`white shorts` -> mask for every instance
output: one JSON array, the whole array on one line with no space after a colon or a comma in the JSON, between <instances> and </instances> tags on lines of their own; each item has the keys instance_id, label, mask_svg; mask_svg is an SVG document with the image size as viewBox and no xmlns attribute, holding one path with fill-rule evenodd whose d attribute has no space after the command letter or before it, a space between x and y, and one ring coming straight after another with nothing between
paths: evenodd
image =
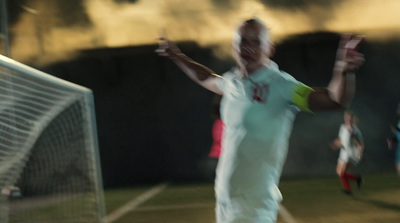
<instances>
[{"instance_id":1,"label":"white shorts","mask_svg":"<svg viewBox=\"0 0 400 223\"><path fill-rule=\"evenodd\" d=\"M342 149L341 148L338 160L339 163L353 163L351 164L356 165L360 162L360 158L359 156L355 154L351 154L348 150Z\"/></svg>"},{"instance_id":2,"label":"white shorts","mask_svg":"<svg viewBox=\"0 0 400 223\"><path fill-rule=\"evenodd\" d=\"M276 223L279 209L279 204L282 199L282 196L278 188L275 185L272 193L264 198L260 196L254 196L254 194L250 196L243 195L235 197L219 198L217 196L216 213L217 223Z\"/></svg>"}]
</instances>

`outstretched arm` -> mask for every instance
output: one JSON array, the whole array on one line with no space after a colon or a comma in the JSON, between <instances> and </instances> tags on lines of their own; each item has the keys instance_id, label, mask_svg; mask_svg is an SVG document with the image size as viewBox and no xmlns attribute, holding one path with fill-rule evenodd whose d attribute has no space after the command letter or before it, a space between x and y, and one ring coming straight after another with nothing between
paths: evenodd
<instances>
[{"instance_id":1,"label":"outstretched arm","mask_svg":"<svg viewBox=\"0 0 400 223\"><path fill-rule=\"evenodd\" d=\"M160 43L159 44L159 48L155 51L161 56L165 56L169 58L190 78L205 88L218 94L222 95L222 91L218 88L217 83L217 79L221 77L210 69L203 65L196 62L181 52L179 48L172 42L170 41L164 36L164 37L159 38Z\"/></svg>"},{"instance_id":2,"label":"outstretched arm","mask_svg":"<svg viewBox=\"0 0 400 223\"><path fill-rule=\"evenodd\" d=\"M318 89L311 93L308 99L308 105L311 110L322 110L342 108L349 106L354 96L355 88L355 76L354 72L364 63L364 55L357 51L358 44L365 38L362 36L353 36L349 34L345 34L342 38L339 44L336 60L331 81L326 89Z\"/></svg>"}]
</instances>

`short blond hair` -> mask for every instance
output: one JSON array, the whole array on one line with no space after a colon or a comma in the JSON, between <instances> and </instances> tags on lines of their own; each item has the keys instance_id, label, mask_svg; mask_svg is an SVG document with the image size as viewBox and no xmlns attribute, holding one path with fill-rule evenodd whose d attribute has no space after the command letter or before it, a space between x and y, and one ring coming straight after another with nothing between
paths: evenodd
<instances>
[{"instance_id":1,"label":"short blond hair","mask_svg":"<svg viewBox=\"0 0 400 223\"><path fill-rule=\"evenodd\" d=\"M239 49L238 45L240 42L241 37L239 33L239 30L243 27L248 25L252 25L254 24L259 25L262 29L262 31L260 39L262 41L262 45L265 47L268 47L270 43L270 33L269 29L262 20L258 19L257 17L253 17L242 22L234 32L232 44L235 49Z\"/></svg>"}]
</instances>

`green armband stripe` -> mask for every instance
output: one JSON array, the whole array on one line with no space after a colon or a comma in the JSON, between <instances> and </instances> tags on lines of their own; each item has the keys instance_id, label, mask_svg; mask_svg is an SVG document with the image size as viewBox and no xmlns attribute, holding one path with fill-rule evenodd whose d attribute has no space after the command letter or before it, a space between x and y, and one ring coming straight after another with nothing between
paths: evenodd
<instances>
[{"instance_id":1,"label":"green armband stripe","mask_svg":"<svg viewBox=\"0 0 400 223\"><path fill-rule=\"evenodd\" d=\"M310 108L309 110L308 99L309 95L314 91L313 89L303 84L299 84L301 85L297 85L293 94L293 97L292 95L294 105L296 105L300 110L311 112Z\"/></svg>"}]
</instances>

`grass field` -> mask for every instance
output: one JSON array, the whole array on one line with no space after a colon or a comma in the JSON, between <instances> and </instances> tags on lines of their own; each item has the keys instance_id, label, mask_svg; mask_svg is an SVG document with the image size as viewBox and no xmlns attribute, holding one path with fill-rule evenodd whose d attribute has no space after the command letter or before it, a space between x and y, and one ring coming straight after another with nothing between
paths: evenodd
<instances>
[{"instance_id":1,"label":"grass field","mask_svg":"<svg viewBox=\"0 0 400 223\"><path fill-rule=\"evenodd\" d=\"M277 223L400 223L400 178L394 173L380 173L364 175L364 184L359 192L353 183L354 192L352 196L342 194L340 182L338 178L334 176L329 177L299 178L282 179L280 186L284 199L282 205L289 213L289 217L280 213ZM107 215L109 223L213 223L215 218L214 210L215 206L213 183L198 183L196 184L168 184L149 192L152 187L142 187L106 190L105 195Z\"/></svg>"}]
</instances>

